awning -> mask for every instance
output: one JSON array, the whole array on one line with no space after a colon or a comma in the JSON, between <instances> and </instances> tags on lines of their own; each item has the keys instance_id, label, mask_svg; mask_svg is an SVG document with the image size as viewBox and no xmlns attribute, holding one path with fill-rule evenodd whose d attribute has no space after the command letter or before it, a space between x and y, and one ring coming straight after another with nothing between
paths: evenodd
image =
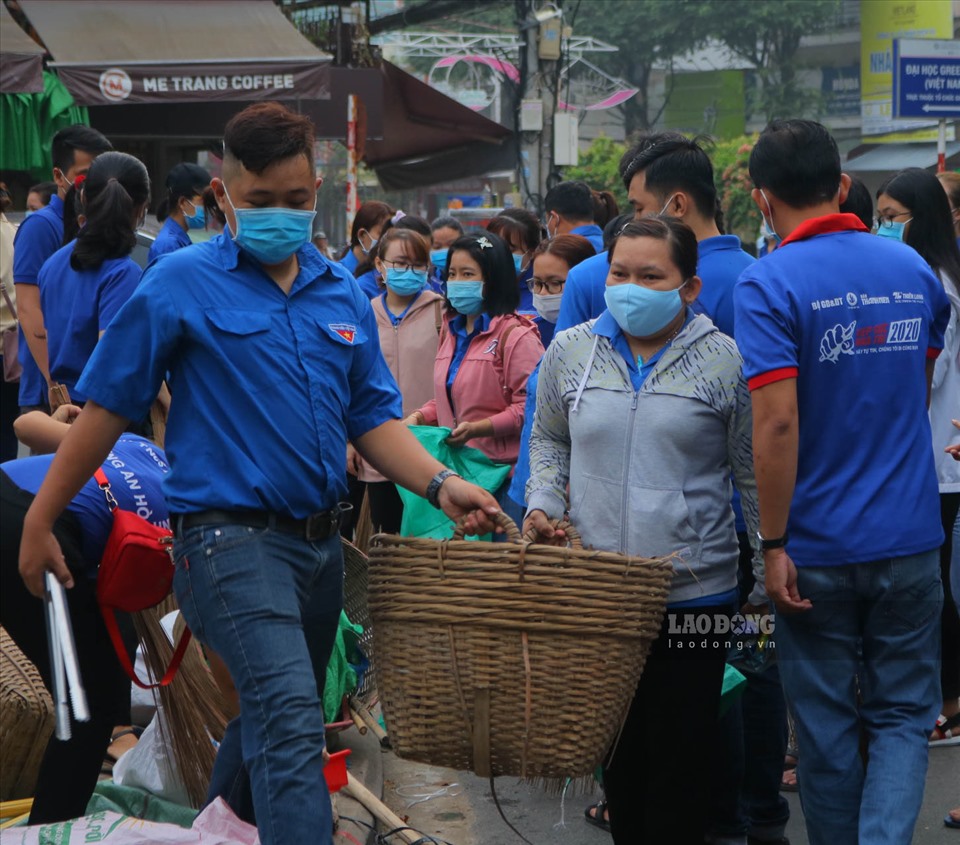
<instances>
[{"instance_id":1,"label":"awning","mask_svg":"<svg viewBox=\"0 0 960 845\"><path fill-rule=\"evenodd\" d=\"M414 188L499 169L513 169L517 162L515 145L507 142L513 135L509 129L477 113L388 62L383 62L381 70L384 80L384 132L382 140L366 141L364 161L375 170L384 188L390 190Z\"/></svg>"},{"instance_id":2,"label":"awning","mask_svg":"<svg viewBox=\"0 0 960 845\"><path fill-rule=\"evenodd\" d=\"M0 3L0 80L0 93L6 94L17 93L38 93L44 91L44 82L42 74L42 64L44 49L22 30L13 19L5 5Z\"/></svg>"},{"instance_id":3,"label":"awning","mask_svg":"<svg viewBox=\"0 0 960 845\"><path fill-rule=\"evenodd\" d=\"M854 173L885 172L893 172L912 167L931 169L937 166L937 145L933 143L890 143L892 144L862 145L850 151L843 167L844 171ZM960 155L960 142L948 142L946 146L946 156L948 161Z\"/></svg>"},{"instance_id":4,"label":"awning","mask_svg":"<svg viewBox=\"0 0 960 845\"><path fill-rule=\"evenodd\" d=\"M79 104L90 106L206 102L211 100L246 103L259 100L329 100L329 58L297 31L271 0L161 0L20 0L20 6L53 57L51 64Z\"/></svg>"}]
</instances>

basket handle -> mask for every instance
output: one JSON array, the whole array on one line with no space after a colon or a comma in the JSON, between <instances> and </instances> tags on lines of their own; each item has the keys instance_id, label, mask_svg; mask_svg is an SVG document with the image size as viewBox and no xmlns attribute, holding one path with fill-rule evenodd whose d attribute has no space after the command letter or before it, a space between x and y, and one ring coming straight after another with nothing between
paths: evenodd
<instances>
[{"instance_id":1,"label":"basket handle","mask_svg":"<svg viewBox=\"0 0 960 845\"><path fill-rule=\"evenodd\" d=\"M568 542L568 547L577 550L583 550L583 545L581 535L567 518L550 520L551 525L555 528L563 531ZM536 543L541 542L541 536L533 529L531 529L523 535L523 540L527 542Z\"/></svg>"},{"instance_id":2,"label":"basket handle","mask_svg":"<svg viewBox=\"0 0 960 845\"><path fill-rule=\"evenodd\" d=\"M500 511L490 516L491 520L498 526L503 528L508 542L518 544L522 542L520 531L515 522L503 511ZM465 526L466 514L455 521L454 532L452 538L454 540L463 540L465 536Z\"/></svg>"}]
</instances>

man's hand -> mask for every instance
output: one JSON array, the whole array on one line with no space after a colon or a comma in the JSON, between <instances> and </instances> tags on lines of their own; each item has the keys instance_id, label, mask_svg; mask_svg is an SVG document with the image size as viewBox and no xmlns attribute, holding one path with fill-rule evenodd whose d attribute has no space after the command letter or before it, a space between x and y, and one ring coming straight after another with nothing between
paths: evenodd
<instances>
[{"instance_id":1,"label":"man's hand","mask_svg":"<svg viewBox=\"0 0 960 845\"><path fill-rule=\"evenodd\" d=\"M49 528L41 526L32 526L28 516L24 523L20 546L19 572L29 592L39 598L44 598L44 575L47 570L51 571L60 583L69 589L74 586L73 578L67 566L58 542Z\"/></svg>"},{"instance_id":2,"label":"man's hand","mask_svg":"<svg viewBox=\"0 0 960 845\"><path fill-rule=\"evenodd\" d=\"M361 459L359 454L352 444L348 442L346 449L346 469L349 474L358 478L361 468Z\"/></svg>"},{"instance_id":3,"label":"man's hand","mask_svg":"<svg viewBox=\"0 0 960 845\"><path fill-rule=\"evenodd\" d=\"M502 510L494 496L482 488L457 477L450 476L444 481L439 490L438 500L443 513L455 522L466 514L465 527L465 535L478 535L494 532L502 533L502 529L495 525L491 517Z\"/></svg>"},{"instance_id":4,"label":"man's hand","mask_svg":"<svg viewBox=\"0 0 960 845\"><path fill-rule=\"evenodd\" d=\"M68 424L72 424L82 409L75 405L69 403L61 405L55 409L51 415L52 419L58 422Z\"/></svg>"},{"instance_id":5,"label":"man's hand","mask_svg":"<svg viewBox=\"0 0 960 845\"><path fill-rule=\"evenodd\" d=\"M564 531L553 526L551 520L544 511L537 509L530 512L523 523L522 534L527 535L532 530L536 532L539 542L543 544L561 546L566 546L566 536Z\"/></svg>"},{"instance_id":6,"label":"man's hand","mask_svg":"<svg viewBox=\"0 0 960 845\"><path fill-rule=\"evenodd\" d=\"M797 568L785 550L781 548L764 552L765 584L767 594L774 604L778 612L790 614L806 611L812 609L812 603L807 599L801 599L797 584Z\"/></svg>"}]
</instances>

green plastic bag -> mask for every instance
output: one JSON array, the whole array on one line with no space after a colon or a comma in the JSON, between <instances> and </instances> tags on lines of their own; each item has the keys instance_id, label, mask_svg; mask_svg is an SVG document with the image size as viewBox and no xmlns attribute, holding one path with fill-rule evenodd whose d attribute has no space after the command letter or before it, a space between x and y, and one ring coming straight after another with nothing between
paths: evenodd
<instances>
[{"instance_id":1,"label":"green plastic bag","mask_svg":"<svg viewBox=\"0 0 960 845\"><path fill-rule=\"evenodd\" d=\"M718 717L722 717L742 694L746 688L747 678L733 666L728 663L725 667L722 686L722 691Z\"/></svg>"},{"instance_id":2,"label":"green plastic bag","mask_svg":"<svg viewBox=\"0 0 960 845\"><path fill-rule=\"evenodd\" d=\"M322 701L325 723L340 721L343 696L352 692L357 686L357 675L351 663L357 663L356 650L363 628L350 622L346 614L341 610L338 630L327 666L327 670Z\"/></svg>"},{"instance_id":3,"label":"green plastic bag","mask_svg":"<svg viewBox=\"0 0 960 845\"><path fill-rule=\"evenodd\" d=\"M492 493L496 493L510 474L511 465L495 463L477 449L467 446L451 446L445 442L451 432L450 428L433 426L412 426L411 430L427 451L442 463L469 481ZM401 530L403 536L423 538L447 539L452 536L454 528L452 521L422 497L398 486L398 490L404 506Z\"/></svg>"}]
</instances>

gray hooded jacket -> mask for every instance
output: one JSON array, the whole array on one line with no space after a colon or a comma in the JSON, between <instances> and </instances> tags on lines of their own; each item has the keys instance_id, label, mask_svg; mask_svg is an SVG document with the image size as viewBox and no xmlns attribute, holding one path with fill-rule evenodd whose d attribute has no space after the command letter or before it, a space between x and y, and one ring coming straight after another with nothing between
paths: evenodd
<instances>
[{"instance_id":1,"label":"gray hooded jacket","mask_svg":"<svg viewBox=\"0 0 960 845\"><path fill-rule=\"evenodd\" d=\"M669 603L683 602L723 593L736 586L739 550L731 499L731 471L740 490L745 519L752 539L758 528L758 509L752 457L750 395L741 371L742 361L733 339L719 332L709 318L699 315L687 324L659 360L637 393L633 389L627 364L608 338L593 333L594 320L558 334L546 352L540 369L536 413L530 445L531 475L527 486L528 510L540 509L554 519L567 511L566 487L569 481L569 517L589 547L646 557L679 553ZM754 572L763 585L762 559L755 545ZM751 595L751 601L765 601L762 586Z\"/></svg>"}]
</instances>

